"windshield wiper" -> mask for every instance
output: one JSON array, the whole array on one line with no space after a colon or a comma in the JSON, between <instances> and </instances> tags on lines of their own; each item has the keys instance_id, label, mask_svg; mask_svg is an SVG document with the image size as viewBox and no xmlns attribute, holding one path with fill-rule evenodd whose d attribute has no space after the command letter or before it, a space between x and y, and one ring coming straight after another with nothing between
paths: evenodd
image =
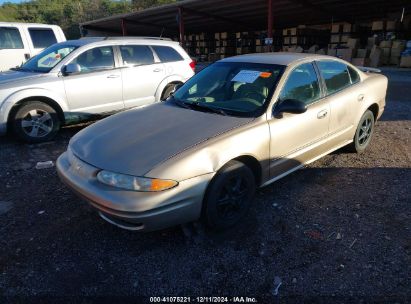
<instances>
[{"instance_id":1,"label":"windshield wiper","mask_svg":"<svg viewBox=\"0 0 411 304\"><path fill-rule=\"evenodd\" d=\"M173 99L174 103L181 107L188 109L192 109L196 108L199 109L204 110L218 114L226 116L228 115L224 110L210 106L207 105L203 103L197 102L186 102L178 99L173 96L172 97L172 101Z\"/></svg>"},{"instance_id":2,"label":"windshield wiper","mask_svg":"<svg viewBox=\"0 0 411 304\"><path fill-rule=\"evenodd\" d=\"M196 107L202 109L218 114L226 116L228 115L225 111L219 108L216 108L212 106L207 105L203 103L198 102L194 102L189 104L191 105L189 106ZM188 104L187 102L186 104Z\"/></svg>"},{"instance_id":3,"label":"windshield wiper","mask_svg":"<svg viewBox=\"0 0 411 304\"><path fill-rule=\"evenodd\" d=\"M29 69L20 67L16 67L14 68L9 69L12 70L17 71L30 72L34 72L32 73L38 72L32 69Z\"/></svg>"},{"instance_id":4,"label":"windshield wiper","mask_svg":"<svg viewBox=\"0 0 411 304\"><path fill-rule=\"evenodd\" d=\"M172 99L174 103L183 108L190 109L192 108L186 103L178 99L173 96L172 95Z\"/></svg>"}]
</instances>

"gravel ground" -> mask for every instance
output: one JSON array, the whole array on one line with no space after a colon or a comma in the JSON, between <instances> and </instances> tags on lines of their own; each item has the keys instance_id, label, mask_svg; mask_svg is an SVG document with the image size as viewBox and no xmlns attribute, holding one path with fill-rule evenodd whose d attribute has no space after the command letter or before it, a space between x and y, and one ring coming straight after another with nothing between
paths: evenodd
<instances>
[{"instance_id":1,"label":"gravel ground","mask_svg":"<svg viewBox=\"0 0 411 304\"><path fill-rule=\"evenodd\" d=\"M65 150L69 140L82 126L65 128L54 142L34 145L21 144L8 137L0 138L0 302L67 302L92 301L110 296L111 302L148 301L137 296L241 296L256 297L260 303L317 302L329 303L344 302L409 303L411 297L411 70L388 69L383 71L390 79L386 112L377 125L372 143L365 154L357 155L339 151L320 160L257 192L253 211L243 223L231 231L220 234L213 234L189 227L177 227L153 233L135 233L119 229L101 220L93 209L70 192L58 179L55 168L38 170L34 168L38 161L55 160ZM278 296L273 295L276 277L282 280Z\"/></svg>"}]
</instances>

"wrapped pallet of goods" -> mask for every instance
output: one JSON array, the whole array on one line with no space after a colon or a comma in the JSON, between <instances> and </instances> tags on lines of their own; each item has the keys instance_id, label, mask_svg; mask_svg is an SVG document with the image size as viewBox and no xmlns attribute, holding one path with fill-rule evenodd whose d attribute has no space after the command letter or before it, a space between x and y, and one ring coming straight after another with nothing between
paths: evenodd
<instances>
[{"instance_id":1,"label":"wrapped pallet of goods","mask_svg":"<svg viewBox=\"0 0 411 304\"><path fill-rule=\"evenodd\" d=\"M368 58L353 58L351 63L356 66L370 66L370 59Z\"/></svg>"},{"instance_id":2,"label":"wrapped pallet of goods","mask_svg":"<svg viewBox=\"0 0 411 304\"><path fill-rule=\"evenodd\" d=\"M407 68L411 68L411 40L409 41L408 41L406 45L406 49L401 53L400 67Z\"/></svg>"},{"instance_id":3,"label":"wrapped pallet of goods","mask_svg":"<svg viewBox=\"0 0 411 304\"><path fill-rule=\"evenodd\" d=\"M406 45L406 41L402 40L396 40L394 41L393 41L391 50L390 59L390 64L397 65L401 64L400 63L401 54L404 50Z\"/></svg>"},{"instance_id":4,"label":"wrapped pallet of goods","mask_svg":"<svg viewBox=\"0 0 411 304\"><path fill-rule=\"evenodd\" d=\"M374 46L372 50L371 49L370 60L370 67L378 67L381 65L382 51L380 47Z\"/></svg>"},{"instance_id":5,"label":"wrapped pallet of goods","mask_svg":"<svg viewBox=\"0 0 411 304\"><path fill-rule=\"evenodd\" d=\"M336 52L337 57L338 57L346 61L351 62L352 59L355 55L355 49L351 48L339 48L341 49L337 49L337 54Z\"/></svg>"},{"instance_id":6,"label":"wrapped pallet of goods","mask_svg":"<svg viewBox=\"0 0 411 304\"><path fill-rule=\"evenodd\" d=\"M380 31L384 30L384 23L386 22L382 21L376 21L372 22L372 31Z\"/></svg>"}]
</instances>

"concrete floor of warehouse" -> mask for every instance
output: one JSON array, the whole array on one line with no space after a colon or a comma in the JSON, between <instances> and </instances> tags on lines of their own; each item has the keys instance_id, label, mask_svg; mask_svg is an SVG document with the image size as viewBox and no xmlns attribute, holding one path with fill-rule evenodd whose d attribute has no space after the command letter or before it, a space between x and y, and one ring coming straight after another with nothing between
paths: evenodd
<instances>
[{"instance_id":1,"label":"concrete floor of warehouse","mask_svg":"<svg viewBox=\"0 0 411 304\"><path fill-rule=\"evenodd\" d=\"M338 151L257 192L253 210L246 220L235 229L219 234L205 233L189 230L184 233L180 227L144 234L121 230L101 220L93 209L76 196L58 180L55 168L35 170L36 161L55 160L66 149L69 139L84 126L67 127L62 130L55 141L43 144L29 145L16 142L11 136L0 138L0 302L36 301L41 299L72 302L83 297L113 297L123 302L134 301L138 295L153 296L256 296L262 304L274 301L300 302L304 299L323 299L327 302L382 302L403 303L411 300L411 195L410 191L411 169L411 70L384 68L383 73L390 77L386 110L382 118L377 124L373 141L365 154L358 155ZM275 276L282 279L278 296L273 296Z\"/></svg>"}]
</instances>

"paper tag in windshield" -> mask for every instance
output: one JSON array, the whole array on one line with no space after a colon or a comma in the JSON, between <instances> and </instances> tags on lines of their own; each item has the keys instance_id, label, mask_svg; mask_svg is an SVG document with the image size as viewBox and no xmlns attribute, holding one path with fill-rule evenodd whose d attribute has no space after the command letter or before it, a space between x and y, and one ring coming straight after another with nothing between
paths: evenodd
<instances>
[{"instance_id":1,"label":"paper tag in windshield","mask_svg":"<svg viewBox=\"0 0 411 304\"><path fill-rule=\"evenodd\" d=\"M243 70L241 70L232 80L232 81L246 83L252 83L260 76L261 72L262 71Z\"/></svg>"}]
</instances>

